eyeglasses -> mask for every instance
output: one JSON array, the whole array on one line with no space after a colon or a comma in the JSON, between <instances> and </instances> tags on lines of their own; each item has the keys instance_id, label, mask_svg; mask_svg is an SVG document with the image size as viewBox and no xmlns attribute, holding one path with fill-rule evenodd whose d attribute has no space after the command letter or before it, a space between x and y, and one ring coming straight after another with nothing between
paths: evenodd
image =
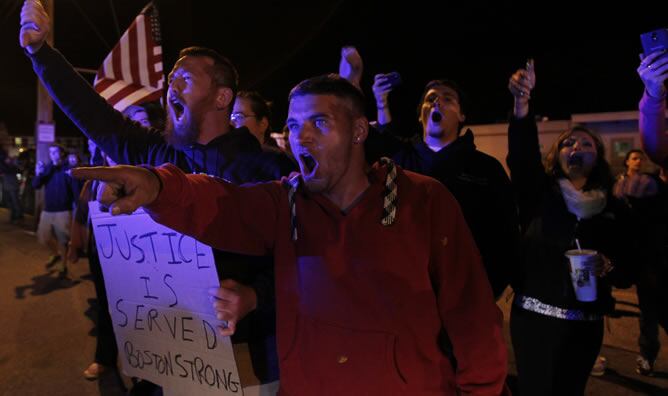
<instances>
[{"instance_id":1,"label":"eyeglasses","mask_svg":"<svg viewBox=\"0 0 668 396\"><path fill-rule=\"evenodd\" d=\"M230 117L232 123L239 124L244 124L246 120L246 118L251 117L258 117L254 114L247 114L236 112L238 113L232 113Z\"/></svg>"}]
</instances>

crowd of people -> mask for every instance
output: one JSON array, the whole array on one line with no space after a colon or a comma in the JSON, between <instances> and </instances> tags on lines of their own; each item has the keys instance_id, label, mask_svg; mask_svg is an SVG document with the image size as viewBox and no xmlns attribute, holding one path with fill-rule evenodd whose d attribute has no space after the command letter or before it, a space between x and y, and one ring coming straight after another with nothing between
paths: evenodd
<instances>
[{"instance_id":1,"label":"crowd of people","mask_svg":"<svg viewBox=\"0 0 668 396\"><path fill-rule=\"evenodd\" d=\"M531 101L538 75L533 59L509 77L508 175L499 161L476 149L473 132L466 127L467 101L461 86L446 78L428 81L418 102L419 132L408 140L388 106L398 82L396 73L377 73L371 87L364 86L362 56L353 46L342 49L339 73L306 78L288 93L288 119L279 133L271 127L271 104L259 92L239 90L239 76L233 62L213 50L196 46L183 49L168 78L164 122L152 121L146 108L134 105L119 113L94 91L58 51L45 42L50 18L38 2L28 0L22 9L20 41L38 77L58 105L90 141L92 168L79 167L79 159L56 144L49 148L50 164L37 163L34 188L45 188L46 199L38 230L39 240L51 248L61 278L67 276L67 261L77 262L80 251L86 251L100 307L96 354L83 376L91 380L116 367L118 351L108 310L104 280L87 211L87 202L99 197L115 216L144 207L156 221L213 246L221 286L211 294L221 334L248 346L255 381L264 392L291 395L340 394L353 389L359 394L457 395L510 395L506 381L508 361L497 300L512 287L511 336L520 393L524 395L583 395L590 374L600 362L605 317L615 310L612 288L637 287L641 316L637 372L650 376L659 350L658 328L668 331L668 294L661 287L668 274L668 200L668 139L665 134L666 86L668 55L657 52L643 58L637 71L646 88L640 103L640 130L645 150L633 149L625 156L625 172L615 179L606 158L604 142L593 130L575 124L559 135L543 160ZM375 121L369 122L363 90L370 87L376 103ZM141 380L135 386L134 394L156 394L160 388ZM10 159L1 158L3 175L14 172ZM655 161L660 173L647 173L647 160ZM579 267L565 253L584 256ZM107 167L115 164L144 166Z\"/></svg>"}]
</instances>

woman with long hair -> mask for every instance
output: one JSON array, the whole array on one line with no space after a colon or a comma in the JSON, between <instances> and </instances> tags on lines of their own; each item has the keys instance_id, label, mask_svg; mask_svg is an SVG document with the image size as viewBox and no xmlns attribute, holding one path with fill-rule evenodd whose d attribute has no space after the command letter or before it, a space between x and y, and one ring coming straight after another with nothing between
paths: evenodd
<instances>
[{"instance_id":1,"label":"woman with long hair","mask_svg":"<svg viewBox=\"0 0 668 396\"><path fill-rule=\"evenodd\" d=\"M515 293L510 322L512 342L516 358L520 394L530 395L583 395L588 377L602 344L604 315L614 309L614 300L611 294L611 279L618 270L611 272L614 263L617 268L623 265L623 226L620 221L620 206L611 194L613 181L602 141L599 136L583 126L574 126L561 134L550 148L544 165L541 156L536 122L529 112L529 98L536 79L531 60L526 69L519 69L510 79L509 88L515 99L514 111L509 126L509 149L508 162L512 183L517 195L522 235L522 257L515 269L511 283ZM571 266L565 252L582 248L596 251L589 261L591 271L586 276L595 278L595 295L584 298L576 292L581 287L578 269Z\"/></svg>"}]
</instances>

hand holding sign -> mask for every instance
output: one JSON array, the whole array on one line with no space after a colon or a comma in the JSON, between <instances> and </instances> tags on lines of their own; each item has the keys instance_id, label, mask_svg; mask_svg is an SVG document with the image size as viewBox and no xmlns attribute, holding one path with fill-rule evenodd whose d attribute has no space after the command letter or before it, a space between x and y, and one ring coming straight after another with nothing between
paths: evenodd
<instances>
[{"instance_id":1,"label":"hand holding sign","mask_svg":"<svg viewBox=\"0 0 668 396\"><path fill-rule=\"evenodd\" d=\"M213 306L217 316L217 319L227 321L227 327L219 327L219 331L222 336L231 336L236 331L236 323L256 308L257 302L257 297L253 289L230 279L221 281L221 288L211 289L209 292L213 298Z\"/></svg>"},{"instance_id":2,"label":"hand holding sign","mask_svg":"<svg viewBox=\"0 0 668 396\"><path fill-rule=\"evenodd\" d=\"M106 167L76 168L71 170L71 176L80 179L99 180L103 182L99 189L97 198L100 203L108 207L113 215L124 214L130 214L140 207L152 203L157 197L161 188L160 180L155 174L146 168L122 165L114 167Z\"/></svg>"},{"instance_id":3,"label":"hand holding sign","mask_svg":"<svg viewBox=\"0 0 668 396\"><path fill-rule=\"evenodd\" d=\"M217 274L213 253L210 247L153 221L146 212L139 210L130 215L117 216L101 211L97 202L90 202L89 207L109 303L109 309L119 350L119 356L125 375L143 378L162 386L165 395L242 395L240 374L234 359L234 352L229 338L220 336L216 328L219 324L206 291L221 286ZM224 298L232 302L226 307L234 314L235 307L234 297L226 294ZM233 282L222 285L236 291L231 294L244 292Z\"/></svg>"}]
</instances>

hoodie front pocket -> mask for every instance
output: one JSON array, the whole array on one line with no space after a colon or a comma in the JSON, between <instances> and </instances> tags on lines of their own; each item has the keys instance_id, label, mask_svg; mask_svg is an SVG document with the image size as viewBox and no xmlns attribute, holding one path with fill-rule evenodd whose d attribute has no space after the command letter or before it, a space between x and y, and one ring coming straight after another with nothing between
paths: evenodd
<instances>
[{"instance_id":1,"label":"hoodie front pocket","mask_svg":"<svg viewBox=\"0 0 668 396\"><path fill-rule=\"evenodd\" d=\"M300 367L308 389L326 394L399 394L406 389L406 384L398 369L395 353L395 335L385 332L354 329L334 324L326 323L310 317L302 316L299 320L294 342L284 361L284 365L290 367Z\"/></svg>"}]
</instances>

